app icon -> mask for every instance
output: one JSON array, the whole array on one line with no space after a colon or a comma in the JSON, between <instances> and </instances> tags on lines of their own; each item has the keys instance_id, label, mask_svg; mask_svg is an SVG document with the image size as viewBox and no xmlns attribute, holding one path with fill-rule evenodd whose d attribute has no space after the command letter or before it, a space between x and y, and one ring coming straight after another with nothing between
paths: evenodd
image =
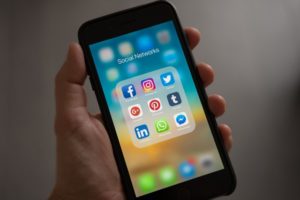
<instances>
[{"instance_id":1,"label":"app icon","mask_svg":"<svg viewBox=\"0 0 300 200\"><path fill-rule=\"evenodd\" d=\"M156 88L154 81L152 78L149 78L142 80L141 83L143 89L145 93L148 93L154 91Z\"/></svg>"},{"instance_id":2,"label":"app icon","mask_svg":"<svg viewBox=\"0 0 300 200\"><path fill-rule=\"evenodd\" d=\"M136 95L136 91L134 86L133 84L129 84L127 85L126 85L122 87L122 91L124 98L130 98L135 96Z\"/></svg>"},{"instance_id":3,"label":"app icon","mask_svg":"<svg viewBox=\"0 0 300 200\"><path fill-rule=\"evenodd\" d=\"M138 68L137 69L137 64L133 62L130 62L127 66L127 72L130 76L130 74L135 74L137 72Z\"/></svg>"},{"instance_id":4,"label":"app icon","mask_svg":"<svg viewBox=\"0 0 300 200\"><path fill-rule=\"evenodd\" d=\"M113 60L114 56L112 49L110 47L106 47L101 49L100 48L99 55L102 62L109 62Z\"/></svg>"},{"instance_id":5,"label":"app icon","mask_svg":"<svg viewBox=\"0 0 300 200\"><path fill-rule=\"evenodd\" d=\"M162 108L161 102L159 98L155 98L148 101L148 106L151 112L157 112L161 110Z\"/></svg>"},{"instance_id":6,"label":"app icon","mask_svg":"<svg viewBox=\"0 0 300 200\"><path fill-rule=\"evenodd\" d=\"M196 170L195 165L186 161L182 162L179 166L179 172L182 178L187 179L193 178L196 174Z\"/></svg>"},{"instance_id":7,"label":"app icon","mask_svg":"<svg viewBox=\"0 0 300 200\"><path fill-rule=\"evenodd\" d=\"M178 92L173 92L175 93L171 93L167 95L167 98L170 106L175 106L180 104L181 102L181 98Z\"/></svg>"},{"instance_id":8,"label":"app icon","mask_svg":"<svg viewBox=\"0 0 300 200\"><path fill-rule=\"evenodd\" d=\"M167 86L171 85L175 83L175 80L173 74L170 72L166 72L168 73L161 74L160 77L161 81L163 85L163 86Z\"/></svg>"},{"instance_id":9,"label":"app icon","mask_svg":"<svg viewBox=\"0 0 300 200\"><path fill-rule=\"evenodd\" d=\"M148 172L149 173L145 173L139 176L138 176L137 180L139 189L144 193L148 193L154 191L156 188L156 183L154 175L152 173Z\"/></svg>"},{"instance_id":10,"label":"app icon","mask_svg":"<svg viewBox=\"0 0 300 200\"><path fill-rule=\"evenodd\" d=\"M204 154L199 157L199 161L201 165L203 168L204 169L209 169L213 166L214 162L214 158L212 154Z\"/></svg>"},{"instance_id":11,"label":"app icon","mask_svg":"<svg viewBox=\"0 0 300 200\"><path fill-rule=\"evenodd\" d=\"M137 41L138 49L141 51L145 51L149 50L153 48L153 43L151 39L148 35L144 35L144 36L139 37Z\"/></svg>"},{"instance_id":12,"label":"app icon","mask_svg":"<svg viewBox=\"0 0 300 200\"><path fill-rule=\"evenodd\" d=\"M140 117L143 115L143 112L140 104L136 104L128 107L129 116L133 119Z\"/></svg>"},{"instance_id":13,"label":"app icon","mask_svg":"<svg viewBox=\"0 0 300 200\"><path fill-rule=\"evenodd\" d=\"M175 123L177 127L179 127L187 125L189 123L188 120L187 116L185 112L180 112L182 113L179 113L175 115L174 116Z\"/></svg>"},{"instance_id":14,"label":"app icon","mask_svg":"<svg viewBox=\"0 0 300 200\"><path fill-rule=\"evenodd\" d=\"M170 42L170 36L169 31L165 30L161 30L163 31L159 31L157 34L157 38L158 40L161 44L165 44Z\"/></svg>"},{"instance_id":15,"label":"app icon","mask_svg":"<svg viewBox=\"0 0 300 200\"><path fill-rule=\"evenodd\" d=\"M150 133L146 124L142 124L142 125L135 127L135 132L137 140L138 139L142 139L146 138L150 136Z\"/></svg>"},{"instance_id":16,"label":"app icon","mask_svg":"<svg viewBox=\"0 0 300 200\"><path fill-rule=\"evenodd\" d=\"M166 120L164 119L159 119L161 120L156 120L155 123L155 127L157 132L160 133L164 132L168 130L169 130L169 126Z\"/></svg>"},{"instance_id":17,"label":"app icon","mask_svg":"<svg viewBox=\"0 0 300 200\"><path fill-rule=\"evenodd\" d=\"M113 89L111 93L111 97L113 100L113 101L117 103L118 102L119 102L118 96L121 96L119 95L118 95L118 91L115 89L117 88Z\"/></svg>"},{"instance_id":18,"label":"app icon","mask_svg":"<svg viewBox=\"0 0 300 200\"><path fill-rule=\"evenodd\" d=\"M123 56L128 56L132 54L133 53L133 49L131 43L129 42L123 42L121 43L120 43L118 47L119 53Z\"/></svg>"},{"instance_id":19,"label":"app icon","mask_svg":"<svg viewBox=\"0 0 300 200\"><path fill-rule=\"evenodd\" d=\"M165 167L161 169L160 169L159 173L159 177L160 181L163 186L168 186L172 185L176 183L177 177L175 169L172 167L169 166Z\"/></svg>"},{"instance_id":20,"label":"app icon","mask_svg":"<svg viewBox=\"0 0 300 200\"><path fill-rule=\"evenodd\" d=\"M117 68L113 67L113 68L108 69L106 72L107 79L110 81L114 81L119 78L119 72Z\"/></svg>"},{"instance_id":21,"label":"app icon","mask_svg":"<svg viewBox=\"0 0 300 200\"><path fill-rule=\"evenodd\" d=\"M177 59L177 54L175 50L171 49L166 51L163 53L163 60L168 64L172 64L176 63L178 58Z\"/></svg>"}]
</instances>

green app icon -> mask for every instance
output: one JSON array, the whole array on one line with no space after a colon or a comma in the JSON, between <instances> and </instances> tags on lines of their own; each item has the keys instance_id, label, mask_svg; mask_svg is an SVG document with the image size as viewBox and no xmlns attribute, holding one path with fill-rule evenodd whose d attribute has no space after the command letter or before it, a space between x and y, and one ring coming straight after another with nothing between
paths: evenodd
<instances>
[{"instance_id":1,"label":"green app icon","mask_svg":"<svg viewBox=\"0 0 300 200\"><path fill-rule=\"evenodd\" d=\"M160 133L164 132L168 130L169 130L169 126L166 120L164 119L159 119L161 120L156 120L155 123L155 127L157 132Z\"/></svg>"},{"instance_id":2,"label":"green app icon","mask_svg":"<svg viewBox=\"0 0 300 200\"><path fill-rule=\"evenodd\" d=\"M144 193L148 193L154 191L156 188L156 184L154 175L151 173L145 173L141 175L138 178L138 185L140 190Z\"/></svg>"},{"instance_id":3,"label":"green app icon","mask_svg":"<svg viewBox=\"0 0 300 200\"><path fill-rule=\"evenodd\" d=\"M169 186L175 184L177 180L176 170L172 167L168 166L166 167L165 167L161 169L160 169L159 173L159 177L160 181L163 186Z\"/></svg>"}]
</instances>

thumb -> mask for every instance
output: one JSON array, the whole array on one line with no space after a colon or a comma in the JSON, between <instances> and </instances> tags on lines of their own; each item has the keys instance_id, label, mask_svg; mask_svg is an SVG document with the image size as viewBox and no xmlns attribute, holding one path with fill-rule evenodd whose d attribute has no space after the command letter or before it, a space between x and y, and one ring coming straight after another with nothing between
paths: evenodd
<instances>
[{"instance_id":1,"label":"thumb","mask_svg":"<svg viewBox=\"0 0 300 200\"><path fill-rule=\"evenodd\" d=\"M56 110L57 114L66 111L70 111L74 109L81 108L86 109L87 105L86 95L83 86L85 80L87 76L83 53L81 48L78 43L73 42L69 46L67 57L65 62L57 74L55 80L55 86L56 106Z\"/></svg>"}]
</instances>

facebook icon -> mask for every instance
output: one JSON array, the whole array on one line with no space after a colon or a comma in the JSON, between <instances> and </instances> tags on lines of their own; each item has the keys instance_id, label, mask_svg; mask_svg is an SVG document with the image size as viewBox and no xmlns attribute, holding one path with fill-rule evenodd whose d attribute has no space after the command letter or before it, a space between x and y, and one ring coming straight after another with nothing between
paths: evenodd
<instances>
[{"instance_id":1,"label":"facebook icon","mask_svg":"<svg viewBox=\"0 0 300 200\"><path fill-rule=\"evenodd\" d=\"M129 84L127 85L126 85L122 87L122 91L124 98L131 98L135 96L136 95L136 91L134 86L133 84Z\"/></svg>"}]
</instances>

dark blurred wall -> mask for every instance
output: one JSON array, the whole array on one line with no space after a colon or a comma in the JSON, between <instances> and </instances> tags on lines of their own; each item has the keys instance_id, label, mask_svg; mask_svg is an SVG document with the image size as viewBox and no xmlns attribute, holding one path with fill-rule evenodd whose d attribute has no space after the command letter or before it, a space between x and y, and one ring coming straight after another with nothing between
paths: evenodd
<instances>
[{"instance_id":1,"label":"dark blurred wall","mask_svg":"<svg viewBox=\"0 0 300 200\"><path fill-rule=\"evenodd\" d=\"M10 19L10 4L4 2L0 2L0 28L1 26L0 33L0 89L1 93L0 98L0 181L0 196L6 192L4 192L5 178L6 180L5 172L7 169L6 159L7 149L6 140L8 133L7 117L8 109L8 98L9 90L8 86L9 78L8 80L10 54L9 44L10 34L10 29L11 27L9 23Z\"/></svg>"},{"instance_id":2,"label":"dark blurred wall","mask_svg":"<svg viewBox=\"0 0 300 200\"><path fill-rule=\"evenodd\" d=\"M216 78L213 86L209 87L209 93L221 93L227 99L228 111L219 121L228 123L233 127L234 147L230 154L237 174L238 184L236 192L231 196L222 199L299 199L298 192L300 185L300 150L299 146L300 136L300 22L300 0L241 0L187 1L173 0L184 26L196 26L202 31L201 46L194 51L195 58L210 63L216 71ZM31 1L0 1L0 86L1 90L0 107L0 199L8 200L21 199L45 199L51 190L54 182L55 147L53 129L54 107L54 76L65 58L68 42L76 40L77 30L80 24L86 20L146 2L139 0L118 1L114 0L106 1ZM90 110L94 112L98 110L96 101L89 85L85 84L89 95Z\"/></svg>"}]
</instances>

